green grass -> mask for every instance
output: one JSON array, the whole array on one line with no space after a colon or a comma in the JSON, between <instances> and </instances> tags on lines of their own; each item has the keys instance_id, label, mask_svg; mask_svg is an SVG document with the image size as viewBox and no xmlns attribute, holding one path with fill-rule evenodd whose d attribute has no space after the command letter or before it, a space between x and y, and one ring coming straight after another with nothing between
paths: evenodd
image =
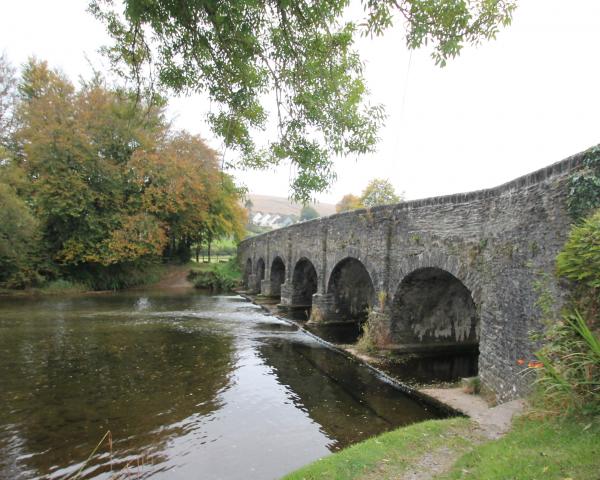
<instances>
[{"instance_id":1,"label":"green grass","mask_svg":"<svg viewBox=\"0 0 600 480\"><path fill-rule=\"evenodd\" d=\"M437 478L446 480L465 479L508 480L506 479L533 480L571 479L576 480L600 480L600 427L587 421L582 422L568 418L557 420L544 420L523 418L517 420L508 434L499 440L487 443L464 455L453 467L450 473Z\"/></svg>"},{"instance_id":2,"label":"green grass","mask_svg":"<svg viewBox=\"0 0 600 480\"><path fill-rule=\"evenodd\" d=\"M46 294L76 293L85 291L90 289L86 285L79 283L63 279L57 279L48 283L39 289L39 293Z\"/></svg>"},{"instance_id":3,"label":"green grass","mask_svg":"<svg viewBox=\"0 0 600 480\"><path fill-rule=\"evenodd\" d=\"M0 289L0 295L7 296L22 296L45 295L73 294L88 291L90 290L85 284L62 279L58 279L46 283L39 287L23 289L24 290L6 289Z\"/></svg>"},{"instance_id":4,"label":"green grass","mask_svg":"<svg viewBox=\"0 0 600 480\"><path fill-rule=\"evenodd\" d=\"M317 461L286 476L285 480L312 480L316 479L351 480L399 479L408 471L423 470L419 463L424 455L443 449L438 453L442 459L454 454L458 459L449 472L435 476L435 480L454 480L458 479L481 480L600 480L600 426L586 421L578 421L571 418L558 420L544 420L529 418L518 419L509 433L499 440L482 443L482 438L475 433L471 421L463 417L443 420L433 420L398 429L360 443Z\"/></svg>"},{"instance_id":5,"label":"green grass","mask_svg":"<svg viewBox=\"0 0 600 480\"><path fill-rule=\"evenodd\" d=\"M188 278L193 283L196 288L210 290L214 292L219 291L228 291L239 285L241 281L241 273L236 259L231 259L225 263L195 264L199 266L191 268Z\"/></svg>"},{"instance_id":6,"label":"green grass","mask_svg":"<svg viewBox=\"0 0 600 480\"><path fill-rule=\"evenodd\" d=\"M232 259L236 259L236 255L215 255L214 253L211 257L210 262L208 261L208 257L205 256L203 260L201 256L198 262L195 261L195 259L189 260L193 264L191 268L201 265L206 265L214 263L224 263Z\"/></svg>"},{"instance_id":7,"label":"green grass","mask_svg":"<svg viewBox=\"0 0 600 480\"><path fill-rule=\"evenodd\" d=\"M287 480L327 479L332 480L361 479L392 479L397 478L426 453L437 448L445 447L461 453L471 448L471 439L473 425L470 420L463 418L453 418L445 420L434 420L423 422L389 432L352 446L337 453L319 460L283 478Z\"/></svg>"}]
</instances>

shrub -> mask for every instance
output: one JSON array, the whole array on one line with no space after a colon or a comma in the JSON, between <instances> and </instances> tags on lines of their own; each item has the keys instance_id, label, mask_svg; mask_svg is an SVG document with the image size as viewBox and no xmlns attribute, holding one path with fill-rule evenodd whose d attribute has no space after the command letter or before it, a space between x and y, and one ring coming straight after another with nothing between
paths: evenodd
<instances>
[{"instance_id":1,"label":"shrub","mask_svg":"<svg viewBox=\"0 0 600 480\"><path fill-rule=\"evenodd\" d=\"M192 270L188 276L196 288L209 290L213 292L228 291L240 285L242 276L237 262L234 258L225 263L211 264L207 270Z\"/></svg>"},{"instance_id":2,"label":"shrub","mask_svg":"<svg viewBox=\"0 0 600 480\"><path fill-rule=\"evenodd\" d=\"M572 413L595 414L600 414L600 342L597 334L592 331L582 316L578 311L565 314L563 320L550 327L546 334L544 347L536 354L542 363L534 365L541 368L537 382L541 395L540 399L544 409L548 410L555 414L568 414Z\"/></svg>"},{"instance_id":3,"label":"shrub","mask_svg":"<svg viewBox=\"0 0 600 480\"><path fill-rule=\"evenodd\" d=\"M463 379L463 392L469 394L476 395L481 393L481 382L479 377L473 377L469 378Z\"/></svg>"},{"instance_id":4,"label":"shrub","mask_svg":"<svg viewBox=\"0 0 600 480\"><path fill-rule=\"evenodd\" d=\"M372 330L369 322L365 322L362 326L362 332L356 344L357 350L368 353L376 350L376 345L374 341L373 336Z\"/></svg>"},{"instance_id":5,"label":"shrub","mask_svg":"<svg viewBox=\"0 0 600 480\"><path fill-rule=\"evenodd\" d=\"M572 217L577 220L587 215L592 211L600 206L600 145L588 149L584 154L583 167L580 171L573 174L570 179L568 202L569 211Z\"/></svg>"},{"instance_id":6,"label":"shrub","mask_svg":"<svg viewBox=\"0 0 600 480\"><path fill-rule=\"evenodd\" d=\"M534 362L532 366L539 369L537 384L540 395L538 401L539 405L555 414L579 413L584 414L600 414L600 343L598 313L600 285L600 209L594 214L572 229L564 248L557 257L557 275L571 281L571 298L564 310L560 321L552 323L544 335L544 345L537 354L540 362Z\"/></svg>"},{"instance_id":7,"label":"shrub","mask_svg":"<svg viewBox=\"0 0 600 480\"><path fill-rule=\"evenodd\" d=\"M390 339L384 324L385 322L385 314L371 309L369 309L366 322L362 326L362 333L357 342L357 348L364 352L372 352L378 348L390 343Z\"/></svg>"},{"instance_id":8,"label":"shrub","mask_svg":"<svg viewBox=\"0 0 600 480\"><path fill-rule=\"evenodd\" d=\"M578 225L573 228L563 249L557 257L557 271L558 275L578 283L580 287L597 294L600 288L600 208L595 213Z\"/></svg>"},{"instance_id":9,"label":"shrub","mask_svg":"<svg viewBox=\"0 0 600 480\"><path fill-rule=\"evenodd\" d=\"M38 255L40 247L40 237L39 224L32 214L26 202L21 199L14 188L0 182L0 286L8 288L24 288L40 284L43 280L42 276L38 273L39 261ZM0 175L6 172L0 171Z\"/></svg>"},{"instance_id":10,"label":"shrub","mask_svg":"<svg viewBox=\"0 0 600 480\"><path fill-rule=\"evenodd\" d=\"M58 294L82 292L88 289L86 285L79 283L74 282L64 279L58 279L49 282L43 286L41 290L46 293Z\"/></svg>"}]
</instances>

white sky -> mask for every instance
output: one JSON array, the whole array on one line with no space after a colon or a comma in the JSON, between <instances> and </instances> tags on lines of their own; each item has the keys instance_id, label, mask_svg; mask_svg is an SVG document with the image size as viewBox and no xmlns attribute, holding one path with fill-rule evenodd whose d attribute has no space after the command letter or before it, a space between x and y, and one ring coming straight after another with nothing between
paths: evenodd
<instances>
[{"instance_id":1,"label":"white sky","mask_svg":"<svg viewBox=\"0 0 600 480\"><path fill-rule=\"evenodd\" d=\"M467 49L444 69L436 68L427 51L408 52L404 44L404 34L401 21L381 39L360 39L358 47L366 63L366 75L373 102L385 104L388 117L377 152L366 157L341 159L336 162L338 179L329 192L318 196L318 200L335 203L346 193L359 194L372 177L386 177L410 199L467 191L494 186L562 159L600 142L600 0L521 0L512 25L500 33L497 40ZM74 80L91 72L86 57L96 66L104 64L96 52L107 40L103 27L85 11L87 0L0 0L0 47L14 64L22 64L31 54L61 69ZM204 136L215 149L222 151L203 120L209 104L200 97L173 100L170 110L176 126ZM275 171L263 172L239 172L235 175L255 193L288 197L289 165Z\"/></svg>"}]
</instances>

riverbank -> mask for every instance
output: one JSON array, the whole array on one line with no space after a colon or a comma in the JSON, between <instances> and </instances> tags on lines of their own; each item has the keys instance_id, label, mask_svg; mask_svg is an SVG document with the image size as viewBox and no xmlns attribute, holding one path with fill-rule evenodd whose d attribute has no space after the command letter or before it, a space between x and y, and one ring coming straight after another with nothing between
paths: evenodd
<instances>
[{"instance_id":1,"label":"riverbank","mask_svg":"<svg viewBox=\"0 0 600 480\"><path fill-rule=\"evenodd\" d=\"M304 480L325 479L348 480L399 479L408 480L454 480L458 479L489 480L504 480L508 479L529 480L541 479L548 480L597 480L600 469L600 427L571 419L565 420L537 419L526 416L513 421L513 429L501 438L492 440L483 433L476 422L465 418L459 418L422 422L375 437L317 461L286 476L285 480Z\"/></svg>"},{"instance_id":2,"label":"riverbank","mask_svg":"<svg viewBox=\"0 0 600 480\"><path fill-rule=\"evenodd\" d=\"M179 265L174 264L158 265L153 271L149 282L123 289L124 290L155 289L192 288L192 284L187 278L191 268L203 268L203 266L209 264L196 264L193 262L188 262L190 263ZM50 282L45 286L20 290L12 289L0 289L0 297L24 297L45 296L68 295L82 294L89 295L99 295L113 293L115 290L91 290L85 285L67 280L60 279Z\"/></svg>"},{"instance_id":3,"label":"riverbank","mask_svg":"<svg viewBox=\"0 0 600 480\"><path fill-rule=\"evenodd\" d=\"M386 478L418 480L435 479L545 479L582 479L597 480L600 467L600 428L597 424L571 419L567 420L539 419L523 413L526 406L523 399L495 406L490 404L481 396L465 393L462 388L412 388L398 385L431 402L468 417L423 422L380 435L323 458L283 478L289 480L330 479L373 479ZM377 358L365 355L348 346L330 345L335 349L363 363L381 375L388 375L378 369ZM289 321L279 315L275 304L268 298L244 295L248 299L274 315ZM396 378L388 377L393 383L400 384ZM292 322L312 336L302 325Z\"/></svg>"},{"instance_id":4,"label":"riverbank","mask_svg":"<svg viewBox=\"0 0 600 480\"><path fill-rule=\"evenodd\" d=\"M0 297L26 297L49 296L63 295L86 294L102 294L110 292L106 290L90 290L84 285L66 280L59 280L53 281L41 287L34 287L23 289L0 289Z\"/></svg>"}]
</instances>

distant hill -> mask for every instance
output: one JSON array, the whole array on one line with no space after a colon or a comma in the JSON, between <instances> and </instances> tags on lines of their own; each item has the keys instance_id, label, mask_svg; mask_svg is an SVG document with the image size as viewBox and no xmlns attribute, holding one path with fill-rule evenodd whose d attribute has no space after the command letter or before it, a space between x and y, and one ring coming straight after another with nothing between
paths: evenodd
<instances>
[{"instance_id":1,"label":"distant hill","mask_svg":"<svg viewBox=\"0 0 600 480\"><path fill-rule=\"evenodd\" d=\"M299 216L302 208L302 205L290 202L287 198L254 194L249 194L248 197L252 202L253 206L251 211L256 212L285 215L291 215L293 214ZM321 216L326 216L335 213L335 205L323 203L310 204L318 211Z\"/></svg>"}]
</instances>

